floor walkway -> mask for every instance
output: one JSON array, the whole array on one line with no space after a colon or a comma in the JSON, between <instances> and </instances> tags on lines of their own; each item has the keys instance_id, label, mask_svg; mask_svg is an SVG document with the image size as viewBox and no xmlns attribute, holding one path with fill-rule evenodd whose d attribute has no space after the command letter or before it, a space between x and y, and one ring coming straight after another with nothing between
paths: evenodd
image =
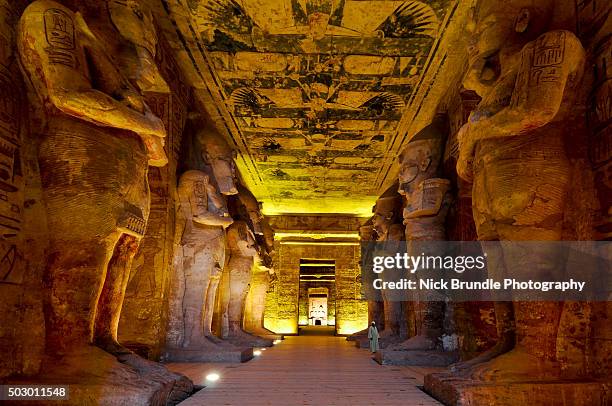
<instances>
[{"instance_id":1,"label":"floor walkway","mask_svg":"<svg viewBox=\"0 0 612 406\"><path fill-rule=\"evenodd\" d=\"M419 373L407 368L378 365L371 359L367 351L358 349L341 337L317 335L289 336L283 342L265 351L253 360L243 364L169 364L170 368L188 375L195 383L208 386L180 404L180 406L255 405L316 405L320 406L337 405L376 405L381 406L394 405L441 405L419 389ZM205 381L205 377L210 371L220 374L220 379L212 384Z\"/></svg>"}]
</instances>

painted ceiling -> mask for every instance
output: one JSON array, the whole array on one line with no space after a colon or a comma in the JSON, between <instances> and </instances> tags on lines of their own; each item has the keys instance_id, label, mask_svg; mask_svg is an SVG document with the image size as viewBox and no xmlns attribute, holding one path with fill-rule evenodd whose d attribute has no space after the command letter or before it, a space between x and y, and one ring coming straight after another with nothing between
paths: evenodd
<instances>
[{"instance_id":1,"label":"painted ceiling","mask_svg":"<svg viewBox=\"0 0 612 406\"><path fill-rule=\"evenodd\" d=\"M435 47L450 9L448 0L415 1L323 0L186 0L187 15L178 25L191 54L199 53L201 61L190 55L203 73L208 90L231 139L241 155L239 166L241 176L269 213L338 213L367 214L383 186L390 162L397 154L390 148L401 131L400 124L410 110L412 98L435 51Z\"/></svg>"}]
</instances>

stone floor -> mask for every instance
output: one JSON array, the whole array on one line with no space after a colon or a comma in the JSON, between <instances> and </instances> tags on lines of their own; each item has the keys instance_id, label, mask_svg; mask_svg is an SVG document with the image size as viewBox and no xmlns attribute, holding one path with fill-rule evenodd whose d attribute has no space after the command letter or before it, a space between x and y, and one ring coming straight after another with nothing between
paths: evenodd
<instances>
[{"instance_id":1,"label":"stone floor","mask_svg":"<svg viewBox=\"0 0 612 406\"><path fill-rule=\"evenodd\" d=\"M197 384L207 386L180 404L181 406L252 405L349 405L353 406L368 405L441 405L418 388L429 369L380 366L370 358L369 352L357 349L343 337L315 334L307 329L304 335L287 337L283 342L262 352L260 356L249 362L242 364L168 364L171 369L186 374ZM220 375L220 379L214 383L206 382L205 376L213 371Z\"/></svg>"}]
</instances>

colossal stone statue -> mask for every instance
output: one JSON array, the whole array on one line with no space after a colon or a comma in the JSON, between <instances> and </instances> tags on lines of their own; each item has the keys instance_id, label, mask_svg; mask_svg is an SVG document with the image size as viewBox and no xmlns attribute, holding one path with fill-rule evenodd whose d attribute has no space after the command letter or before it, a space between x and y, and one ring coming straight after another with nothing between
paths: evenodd
<instances>
[{"instance_id":1,"label":"colossal stone statue","mask_svg":"<svg viewBox=\"0 0 612 406\"><path fill-rule=\"evenodd\" d=\"M399 223L401 204L400 195L395 196L383 197L378 199L374 208L373 225L376 235L376 241L381 242L385 242L386 249L390 252L396 252L399 248L400 244L405 238L404 228ZM382 295L384 306L384 329L380 333L380 337L379 342L380 348L384 348L388 345L399 342L408 337L407 303L398 294L387 289L382 289ZM384 272L381 274L383 281L389 275Z\"/></svg>"},{"instance_id":2,"label":"colossal stone statue","mask_svg":"<svg viewBox=\"0 0 612 406\"><path fill-rule=\"evenodd\" d=\"M450 191L450 181L440 177L444 143L448 128L446 114L437 114L433 122L414 136L400 155L399 192L408 200L403 211L408 254L417 256L429 251L432 255L442 255L444 248L442 241L446 240L445 219L452 199ZM401 343L390 346L385 350L377 353L377 359L382 363L388 364L445 366L456 360L455 354L441 351L445 306L444 302L417 295L413 304L416 335ZM437 277L436 272L422 270L418 273L420 278Z\"/></svg>"},{"instance_id":3,"label":"colossal stone statue","mask_svg":"<svg viewBox=\"0 0 612 406\"><path fill-rule=\"evenodd\" d=\"M227 311L229 328L228 329L227 339L233 343L242 345L261 346L272 346L272 341L249 334L242 330L245 301L253 273L253 268L256 260L259 261L257 248L254 236L250 229L245 221L237 221L228 228L228 242L230 253L230 257L227 265L229 273L229 302Z\"/></svg>"},{"instance_id":4,"label":"colossal stone statue","mask_svg":"<svg viewBox=\"0 0 612 406\"><path fill-rule=\"evenodd\" d=\"M149 110L138 90L117 67L104 43L97 38L83 18L99 7L91 2L67 2L63 4L49 0L38 0L29 5L21 17L18 32L18 47L22 67L46 114L45 131L39 145L39 163L50 238L45 281L49 294L45 309L46 351L52 357L61 357L75 368L86 368L96 362L111 368L118 368L108 356L91 346L92 341L102 348L142 372L151 372L157 376L150 380L159 383L162 389L145 384L136 391L190 391L191 383L183 377L168 373L163 367L141 360L117 342L117 328L131 261L145 229L149 210L149 192L147 182L148 165L164 166L167 160L163 147L166 133L162 121ZM43 369L59 368L57 361L49 360ZM103 28L99 25L98 32L114 30L111 25ZM174 379L176 384L175 389L169 389L167 384ZM86 379L76 371L75 380ZM75 391L75 401L81 398Z\"/></svg>"},{"instance_id":5,"label":"colossal stone statue","mask_svg":"<svg viewBox=\"0 0 612 406\"><path fill-rule=\"evenodd\" d=\"M218 338L214 337L211 328L217 290L222 271L226 261L225 254L225 229L233 223L222 198L209 180L209 176L201 171L191 170L184 173L180 179L178 189L181 219L184 223L181 232L180 247L177 251L176 272L170 297L170 319L167 340L168 345L167 358L174 361L243 361L252 355L249 350L241 351L228 345L222 346Z\"/></svg>"},{"instance_id":6,"label":"colossal stone statue","mask_svg":"<svg viewBox=\"0 0 612 406\"><path fill-rule=\"evenodd\" d=\"M374 300L375 298L368 298L368 327L365 329L357 332L346 338L349 341L356 341L356 345L360 348L363 343L367 348L369 345L369 339L367 338L369 326L373 320L376 324L377 328L382 332L384 329L384 302L378 300ZM366 223L366 225L360 227L359 230L360 241L364 244L375 241L376 237L373 226ZM369 285L363 289L368 292L373 281L374 273L366 269L364 276L367 278L362 279L362 284ZM369 258L362 258L361 263L364 264L370 263L371 259ZM367 250L367 255L371 255L371 250ZM362 249L362 256L364 253Z\"/></svg>"},{"instance_id":7,"label":"colossal stone statue","mask_svg":"<svg viewBox=\"0 0 612 406\"><path fill-rule=\"evenodd\" d=\"M585 53L579 40L570 31L558 30L547 31L554 12L554 1L541 1L535 7L531 1L513 0L500 7L498 2L486 0L481 3L478 12L474 44L469 50L470 66L463 86L477 92L483 99L458 134L460 153L456 171L465 179L473 180L473 211L479 240L528 240L541 241L561 239L563 212L570 178L569 163L564 148L563 122L567 118L584 69ZM477 361L490 361L475 367L474 376L495 380L554 375L560 370L547 362L555 361L556 334L540 334L545 331L550 332L561 316L562 307L559 303L513 302L513 309L495 307L501 345ZM541 267L560 266L561 253L554 249L547 253ZM508 261L489 259L490 267L517 268L512 262L517 260L507 253ZM517 324L516 335L512 326L512 310ZM497 365L501 363L505 367L500 371ZM496 52L499 59L491 57Z\"/></svg>"},{"instance_id":8,"label":"colossal stone statue","mask_svg":"<svg viewBox=\"0 0 612 406\"><path fill-rule=\"evenodd\" d=\"M482 0L476 10L473 39L469 50L469 67L464 86L477 92L483 99L458 134L460 153L456 172L465 179L473 181L473 211L479 240L542 241L561 240L563 216L570 180L570 167L564 145L565 137L571 137L566 125L571 113L585 64L585 52L580 42L572 32L565 30L564 4L551 0L512 0L504 2ZM558 348L567 337L559 328L570 315L570 303L516 301L511 303L496 303L496 316L500 338L497 346L480 356L457 367L461 375L476 381L502 382L486 392L486 397L479 397L481 402L508 404L518 387L507 384L527 380L531 384L522 388L522 400L534 399L538 396L558 397L561 390L565 399L576 399L571 404L592 404L571 385L534 385L538 382L553 382L560 378L575 378L574 369L559 363ZM505 248L489 253L488 271L498 278L510 271L513 277L521 278L521 272L545 272L552 269L563 269L563 253L554 248L539 253L539 260L526 265L516 252ZM451 382L457 377L449 376L427 378L426 387L436 394L448 383L461 403L468 402L473 390ZM585 392L595 391L593 386Z\"/></svg>"},{"instance_id":9,"label":"colossal stone statue","mask_svg":"<svg viewBox=\"0 0 612 406\"><path fill-rule=\"evenodd\" d=\"M51 252L46 278L54 298L49 304L47 315L49 349L61 353L74 345L82 345L91 341L93 320L107 265L116 246L127 247L142 237L146 223L148 211L147 163L161 165L166 162L163 144L165 130L161 121L151 113L138 92L119 72L80 14L54 1L40 0L30 5L22 16L19 32L19 50L23 68L47 112L47 131L40 145L39 158L51 239ZM83 291L76 294L75 287Z\"/></svg>"}]
</instances>

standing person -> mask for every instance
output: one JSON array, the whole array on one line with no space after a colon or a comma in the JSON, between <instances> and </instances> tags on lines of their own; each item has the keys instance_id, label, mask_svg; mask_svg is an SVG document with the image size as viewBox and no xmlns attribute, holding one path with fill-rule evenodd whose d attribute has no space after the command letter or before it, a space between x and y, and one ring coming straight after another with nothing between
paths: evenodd
<instances>
[{"instance_id":1,"label":"standing person","mask_svg":"<svg viewBox=\"0 0 612 406\"><path fill-rule=\"evenodd\" d=\"M379 335L376 325L376 324L373 320L368 331L368 337L370 344L370 349L372 353L376 353L378 351L379 347L378 341Z\"/></svg>"}]
</instances>

